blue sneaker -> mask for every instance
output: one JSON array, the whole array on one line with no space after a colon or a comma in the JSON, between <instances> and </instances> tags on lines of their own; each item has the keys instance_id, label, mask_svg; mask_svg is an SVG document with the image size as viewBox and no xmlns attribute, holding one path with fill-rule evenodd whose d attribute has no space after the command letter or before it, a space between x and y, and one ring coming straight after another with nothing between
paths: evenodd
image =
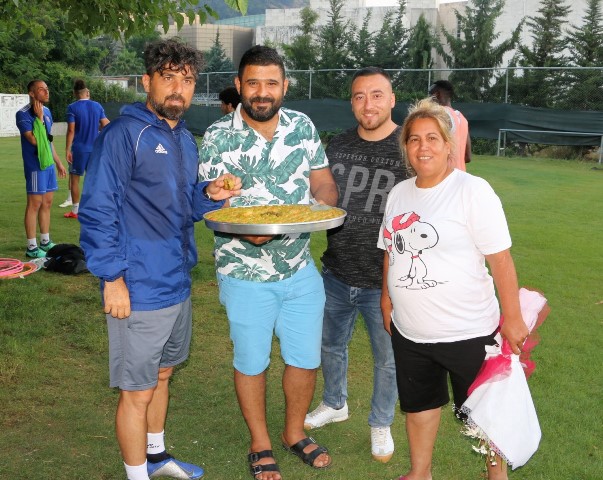
<instances>
[{"instance_id":1,"label":"blue sneaker","mask_svg":"<svg viewBox=\"0 0 603 480\"><path fill-rule=\"evenodd\" d=\"M47 252L53 247L56 245L56 244L52 242L49 242L45 244L41 244L39 247L42 251Z\"/></svg>"},{"instance_id":2,"label":"blue sneaker","mask_svg":"<svg viewBox=\"0 0 603 480\"><path fill-rule=\"evenodd\" d=\"M204 474L204 470L199 466L183 462L170 456L166 459L157 463L147 462L147 470L150 478L168 477L185 480L201 478Z\"/></svg>"}]
</instances>

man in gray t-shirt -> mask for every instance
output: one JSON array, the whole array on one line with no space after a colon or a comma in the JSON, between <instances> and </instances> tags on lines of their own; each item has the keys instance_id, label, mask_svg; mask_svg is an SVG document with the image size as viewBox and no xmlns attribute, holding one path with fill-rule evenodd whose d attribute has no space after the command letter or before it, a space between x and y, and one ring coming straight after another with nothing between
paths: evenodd
<instances>
[{"instance_id":1,"label":"man in gray t-shirt","mask_svg":"<svg viewBox=\"0 0 603 480\"><path fill-rule=\"evenodd\" d=\"M382 68L368 67L355 72L351 89L351 105L358 125L332 139L327 148L327 154L339 192L338 206L348 212L344 226L328 232L328 246L322 258L326 301L323 328L321 358L324 381L323 399L319 406L305 417L305 428L315 428L348 419L347 390L348 346L358 313L364 318L370 338L374 361L374 381L370 415L368 421L371 428L371 447L373 458L386 463L393 455L394 445L390 430L393 420L397 395L394 360L390 337L384 328L380 305L382 278L383 252L377 248L379 231L388 193L394 185L407 178L398 140L400 129L390 117L395 101L389 76Z\"/></svg>"}]
</instances>

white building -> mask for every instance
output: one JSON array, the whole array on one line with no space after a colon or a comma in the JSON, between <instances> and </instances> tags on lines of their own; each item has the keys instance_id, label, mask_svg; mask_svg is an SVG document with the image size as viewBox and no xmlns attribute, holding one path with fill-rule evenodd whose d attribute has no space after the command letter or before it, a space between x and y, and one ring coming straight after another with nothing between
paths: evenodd
<instances>
[{"instance_id":1,"label":"white building","mask_svg":"<svg viewBox=\"0 0 603 480\"><path fill-rule=\"evenodd\" d=\"M290 44L296 36L300 34L301 8L291 9L267 9L264 15L243 16L226 19L213 24L201 24L198 17L191 26L186 22L179 32L174 21L166 34L161 31L162 37L178 36L196 48L206 51L211 48L219 31L220 41L227 55L236 67L243 53L254 44L265 44L269 42L273 45ZM405 26L409 28L415 25L422 13L435 31L441 33L441 26L454 35L460 35L455 10L463 13L469 1L465 0L448 2L439 0L407 0ZM384 17L388 12L397 10L397 0L347 0L341 11L342 18L350 21L357 29L361 28L367 13L372 12L368 28L374 32L380 30ZM506 0L504 11L497 19L497 29L500 43L508 38L521 20L529 16L537 16L541 0ZM587 0L566 0L565 4L571 6L571 12L567 19L566 28L581 24L587 5ZM330 9L329 0L310 0L309 7L318 14L317 28L328 24ZM529 29L524 26L521 36L521 43L529 45L532 41ZM435 61L434 68L445 68L443 61L434 51L432 55ZM513 53L509 53L505 58L503 67L510 59Z\"/></svg>"},{"instance_id":2,"label":"white building","mask_svg":"<svg viewBox=\"0 0 603 480\"><path fill-rule=\"evenodd\" d=\"M162 38L170 38L176 36L180 38L185 42L195 48L202 51L209 51L214 44L217 35L219 32L219 40L226 54L231 60L235 66L239 63L244 52L253 45L254 30L252 27L235 25L231 23L202 24L198 15L193 24L189 25L187 19L179 31L176 22L171 23L168 30L165 34L162 29L158 29ZM246 17L239 17L243 20L237 23L245 24Z\"/></svg>"},{"instance_id":3,"label":"white building","mask_svg":"<svg viewBox=\"0 0 603 480\"><path fill-rule=\"evenodd\" d=\"M255 44L264 44L268 41L277 45L284 43L289 44L300 32L301 16L300 18L301 8L292 9L266 9L265 25L255 28ZM369 31L377 31L381 28L385 14L391 10L395 10L395 7L388 6L374 7L366 7L366 0L348 0L340 13L345 20L349 20L360 29L367 14L371 10L371 18L369 24ZM310 0L309 7L319 15L315 27L321 27L327 24L329 20L330 5L328 0Z\"/></svg>"},{"instance_id":4,"label":"white building","mask_svg":"<svg viewBox=\"0 0 603 480\"><path fill-rule=\"evenodd\" d=\"M16 112L29 103L29 94L0 94L0 137L12 136L19 135L19 131L16 125Z\"/></svg>"},{"instance_id":5,"label":"white building","mask_svg":"<svg viewBox=\"0 0 603 480\"><path fill-rule=\"evenodd\" d=\"M438 0L408 0L406 6L406 27L414 26L422 13L431 25L440 33L442 26L449 32L455 35L459 33L455 10L463 13L469 1L445 2ZM290 43L295 36L299 34L300 16L301 9L267 9L265 24L256 28L254 44L263 44L269 41L275 44ZM378 31L381 27L385 15L388 11L397 10L397 6L392 6L392 0L348 0L340 12L344 19L349 20L360 30L368 12L372 11L369 26L370 31ZM501 42L507 39L522 19L531 16L537 16L541 0L506 0L504 11L497 20L497 30ZM572 25L581 25L588 0L573 0L564 4L571 6L571 12L567 19L567 29ZM320 15L315 26L319 27L329 23L329 0L310 0L310 8ZM529 30L524 26L521 36L522 44L530 45L532 41ZM436 67L445 67L441 59L436 59ZM390 6L367 6L367 4L378 5L382 3ZM507 62L512 55L508 54Z\"/></svg>"}]
</instances>

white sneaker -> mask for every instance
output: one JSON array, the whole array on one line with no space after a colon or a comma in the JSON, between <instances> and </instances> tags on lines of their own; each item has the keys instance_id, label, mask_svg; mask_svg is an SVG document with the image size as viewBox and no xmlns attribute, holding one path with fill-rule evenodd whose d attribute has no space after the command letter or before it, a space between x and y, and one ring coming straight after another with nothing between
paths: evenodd
<instances>
[{"instance_id":1,"label":"white sneaker","mask_svg":"<svg viewBox=\"0 0 603 480\"><path fill-rule=\"evenodd\" d=\"M385 463L389 461L393 455L394 451L394 443L391 434L390 427L371 427L371 445L372 455L375 460Z\"/></svg>"},{"instance_id":2,"label":"white sneaker","mask_svg":"<svg viewBox=\"0 0 603 480\"><path fill-rule=\"evenodd\" d=\"M62 203L58 206L61 208L64 208L72 206L72 200L67 199Z\"/></svg>"},{"instance_id":3,"label":"white sneaker","mask_svg":"<svg viewBox=\"0 0 603 480\"><path fill-rule=\"evenodd\" d=\"M304 423L304 428L308 430L321 427L330 423L346 421L349 417L347 401L341 409L336 409L329 407L322 402L321 402L317 408L306 415Z\"/></svg>"}]
</instances>

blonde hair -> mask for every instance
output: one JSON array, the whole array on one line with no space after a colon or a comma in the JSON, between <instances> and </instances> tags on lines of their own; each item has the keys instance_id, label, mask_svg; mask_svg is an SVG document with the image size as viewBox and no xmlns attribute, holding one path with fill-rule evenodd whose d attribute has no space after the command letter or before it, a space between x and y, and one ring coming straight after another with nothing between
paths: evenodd
<instances>
[{"instance_id":1,"label":"blonde hair","mask_svg":"<svg viewBox=\"0 0 603 480\"><path fill-rule=\"evenodd\" d=\"M452 132L452 120L446 108L434 101L431 96L417 101L409 107L408 114L403 124L399 140L400 148L404 155L405 164L409 175L416 176L414 169L410 163L406 151L406 145L410 136L410 131L415 120L425 118L432 119L437 123L439 132L442 136L444 141L450 145L451 151L455 151L456 142ZM448 160L450 165L454 165L454 160L450 154Z\"/></svg>"}]
</instances>

